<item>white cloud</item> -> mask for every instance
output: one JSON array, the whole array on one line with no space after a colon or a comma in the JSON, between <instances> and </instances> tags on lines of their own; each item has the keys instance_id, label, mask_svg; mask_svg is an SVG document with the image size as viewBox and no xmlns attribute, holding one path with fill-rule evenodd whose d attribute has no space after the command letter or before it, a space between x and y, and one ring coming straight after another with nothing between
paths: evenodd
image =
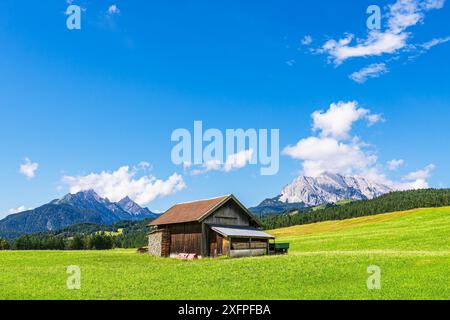
<instances>
[{"instance_id":1,"label":"white cloud","mask_svg":"<svg viewBox=\"0 0 450 320\"><path fill-rule=\"evenodd\" d=\"M96 191L100 196L105 197L112 201L119 201L124 197L128 196L141 206L149 203L159 197L163 197L177 192L183 190L186 186L181 175L175 173L166 180L161 180L150 175L138 176L139 172L137 168L130 170L129 166L124 166L113 172L104 171L100 173L93 173L82 176L64 176L61 181L68 186L71 193L75 193L86 190L92 189Z\"/></svg>"},{"instance_id":2,"label":"white cloud","mask_svg":"<svg viewBox=\"0 0 450 320\"><path fill-rule=\"evenodd\" d=\"M314 132L318 132L318 136L313 136L300 140L296 145L287 147L283 150L283 154L302 161L304 174L310 176L316 176L326 172L331 172L344 174L348 175L367 170L376 163L377 157L372 152L365 150L366 145L356 137L351 137L350 134L354 123L361 120L367 120L370 126L381 120L383 116L372 114L369 110L358 107L358 102L355 101L347 102L332 103L326 111L315 111L312 115L313 124L312 128Z\"/></svg>"},{"instance_id":3,"label":"white cloud","mask_svg":"<svg viewBox=\"0 0 450 320\"><path fill-rule=\"evenodd\" d=\"M354 35L347 35L347 37L337 41L335 40L328 40L325 44L318 52L327 53L332 61L336 64L340 64L346 60L355 57L378 56L387 53L393 53L406 46L407 34L400 34L384 33L376 31L369 32L369 34L367 39L360 43L354 46L349 46L349 44L353 39Z\"/></svg>"},{"instance_id":4,"label":"white cloud","mask_svg":"<svg viewBox=\"0 0 450 320\"><path fill-rule=\"evenodd\" d=\"M345 175L359 175L375 182L384 184L396 190L427 188L430 176L435 167L430 165L423 169L407 174L400 182L389 179L383 171L384 166L379 164L377 154L371 150L370 146L351 134L352 125L358 121L366 120L373 123L383 120L381 115L374 116L369 110L358 108L356 102L341 102L331 105L327 112L317 111L313 113L313 131L318 134L300 140L294 145L288 146L283 150L283 154L302 162L302 175L315 177L325 172L337 173ZM389 170L395 170L404 164L404 160L395 159L388 162L387 166ZM370 119L371 114L374 118Z\"/></svg>"},{"instance_id":5,"label":"white cloud","mask_svg":"<svg viewBox=\"0 0 450 320\"><path fill-rule=\"evenodd\" d=\"M29 179L30 179L34 178L37 170L38 170L39 166L39 164L31 161L29 158L25 158L25 164L24 162L21 166L20 164L20 173L21 173L27 177Z\"/></svg>"},{"instance_id":6,"label":"white cloud","mask_svg":"<svg viewBox=\"0 0 450 320\"><path fill-rule=\"evenodd\" d=\"M220 171L222 168L222 162L218 160L212 160L205 162L201 167L201 168L194 169L191 171L191 175L197 175L207 173L211 171ZM191 166L187 167L190 168L190 167Z\"/></svg>"},{"instance_id":7,"label":"white cloud","mask_svg":"<svg viewBox=\"0 0 450 320\"><path fill-rule=\"evenodd\" d=\"M421 47L426 50L428 50L437 45L445 43L449 41L450 41L450 37L446 37L444 38L436 38L422 44Z\"/></svg>"},{"instance_id":8,"label":"white cloud","mask_svg":"<svg viewBox=\"0 0 450 320\"><path fill-rule=\"evenodd\" d=\"M430 187L428 181L432 174L435 168L435 165L431 164L424 168L410 173L406 175L402 178L403 182L393 183L393 189L398 190L425 189Z\"/></svg>"},{"instance_id":9,"label":"white cloud","mask_svg":"<svg viewBox=\"0 0 450 320\"><path fill-rule=\"evenodd\" d=\"M445 1L446 0L424 0L423 3L424 7L428 9L440 9L444 7Z\"/></svg>"},{"instance_id":10,"label":"white cloud","mask_svg":"<svg viewBox=\"0 0 450 320\"><path fill-rule=\"evenodd\" d=\"M208 161L201 166L201 168L195 169L191 171L191 175L197 175L213 171L231 172L232 171L241 169L245 167L249 164L252 159L254 152L252 148L247 150L243 150L238 152L234 154L229 155L224 163L219 160L214 160Z\"/></svg>"},{"instance_id":11,"label":"white cloud","mask_svg":"<svg viewBox=\"0 0 450 320\"><path fill-rule=\"evenodd\" d=\"M405 164L405 161L402 159L393 159L389 161L388 161L387 165L389 170L393 171L396 170Z\"/></svg>"},{"instance_id":12,"label":"white cloud","mask_svg":"<svg viewBox=\"0 0 450 320\"><path fill-rule=\"evenodd\" d=\"M371 64L367 66L356 72L352 73L349 77L354 81L361 84L366 82L368 78L376 78L388 72L388 68L387 68L385 63L374 63L376 64Z\"/></svg>"},{"instance_id":13,"label":"white cloud","mask_svg":"<svg viewBox=\"0 0 450 320\"><path fill-rule=\"evenodd\" d=\"M429 178L434 170L435 170L435 165L431 164L420 170L412 172L408 174L404 177L404 180L425 180Z\"/></svg>"},{"instance_id":14,"label":"white cloud","mask_svg":"<svg viewBox=\"0 0 450 320\"><path fill-rule=\"evenodd\" d=\"M427 189L430 187L428 182L426 180L422 179L412 181L403 183L398 183L393 186L393 189L399 191L410 190Z\"/></svg>"},{"instance_id":15,"label":"white cloud","mask_svg":"<svg viewBox=\"0 0 450 320\"><path fill-rule=\"evenodd\" d=\"M120 12L120 10L116 4L113 4L108 7L108 12L110 15L119 14Z\"/></svg>"},{"instance_id":16,"label":"white cloud","mask_svg":"<svg viewBox=\"0 0 450 320\"><path fill-rule=\"evenodd\" d=\"M369 152L365 152L361 147L356 140L349 143L341 142L334 138L318 137L309 137L299 141L296 145L286 147L282 153L296 159L303 161L303 174L307 176L317 176L325 172L330 172L351 175L366 170L377 161L377 157Z\"/></svg>"},{"instance_id":17,"label":"white cloud","mask_svg":"<svg viewBox=\"0 0 450 320\"><path fill-rule=\"evenodd\" d=\"M379 122L384 122L385 120L383 116L384 115L378 114L368 114L366 118L368 122L369 127L374 125L375 124Z\"/></svg>"},{"instance_id":18,"label":"white cloud","mask_svg":"<svg viewBox=\"0 0 450 320\"><path fill-rule=\"evenodd\" d=\"M312 37L310 35L306 35L302 38L301 43L301 44L306 46L311 44L313 41Z\"/></svg>"},{"instance_id":19,"label":"white cloud","mask_svg":"<svg viewBox=\"0 0 450 320\"><path fill-rule=\"evenodd\" d=\"M389 186L391 189L399 191L404 190L408 190L425 189L430 187L428 180L432 175L432 173L435 169L435 165L431 164L424 168L407 174L403 178L402 176L402 181L395 181L388 178L384 173L380 171L379 166L374 167L363 173L363 176L373 181ZM395 170L400 166L404 165L404 160L393 160L388 163L388 170ZM389 164L394 165L390 168ZM397 168L392 168L396 166Z\"/></svg>"},{"instance_id":20,"label":"white cloud","mask_svg":"<svg viewBox=\"0 0 450 320\"><path fill-rule=\"evenodd\" d=\"M415 59L426 53L430 50L436 46L446 43L450 41L450 37L446 37L442 38L435 38L421 44L413 45L410 46L411 55L408 58L409 61L415 61Z\"/></svg>"},{"instance_id":21,"label":"white cloud","mask_svg":"<svg viewBox=\"0 0 450 320\"><path fill-rule=\"evenodd\" d=\"M135 169L140 170L144 170L149 171L153 169L153 167L151 163L145 161L141 161L136 167Z\"/></svg>"},{"instance_id":22,"label":"white cloud","mask_svg":"<svg viewBox=\"0 0 450 320\"><path fill-rule=\"evenodd\" d=\"M29 210L31 210L34 208L28 208L24 206L19 206L21 207L9 209L8 212L10 214L14 214Z\"/></svg>"},{"instance_id":23,"label":"white cloud","mask_svg":"<svg viewBox=\"0 0 450 320\"><path fill-rule=\"evenodd\" d=\"M252 148L248 150L243 150L235 154L229 155L223 167L224 172L229 172L233 170L244 168L251 161L254 152Z\"/></svg>"},{"instance_id":24,"label":"white cloud","mask_svg":"<svg viewBox=\"0 0 450 320\"><path fill-rule=\"evenodd\" d=\"M340 139L344 139L348 138L353 125L357 120L365 119L372 125L381 120L383 116L379 115L371 114L370 110L358 107L358 102L354 101L345 102L332 103L327 111L316 111L312 114L313 122L313 131L321 131L321 136L326 137L332 137Z\"/></svg>"},{"instance_id":25,"label":"white cloud","mask_svg":"<svg viewBox=\"0 0 450 320\"><path fill-rule=\"evenodd\" d=\"M295 65L296 61L297 60L292 59L287 61L286 62L287 65L292 67L293 66Z\"/></svg>"},{"instance_id":26,"label":"white cloud","mask_svg":"<svg viewBox=\"0 0 450 320\"><path fill-rule=\"evenodd\" d=\"M404 181L395 181L388 178L386 174L382 172L379 166L375 166L360 174L369 180L389 187L393 190L399 191L406 190L412 190L429 188L429 184L427 179L401 179Z\"/></svg>"},{"instance_id":27,"label":"white cloud","mask_svg":"<svg viewBox=\"0 0 450 320\"><path fill-rule=\"evenodd\" d=\"M387 26L384 31L376 30L369 31L365 39L357 39L355 44L352 44L355 37L353 34L346 34L344 38L337 40L332 39L327 41L322 47L315 51L319 53L327 54L329 59L338 65L351 58L374 56L380 56L386 54L393 54L406 47L411 34L412 33L405 31L409 28L423 22L426 12L433 9L439 9L443 7L445 0L429 0L425 1L415 0L397 0L396 2L388 6L387 22Z\"/></svg>"}]
</instances>

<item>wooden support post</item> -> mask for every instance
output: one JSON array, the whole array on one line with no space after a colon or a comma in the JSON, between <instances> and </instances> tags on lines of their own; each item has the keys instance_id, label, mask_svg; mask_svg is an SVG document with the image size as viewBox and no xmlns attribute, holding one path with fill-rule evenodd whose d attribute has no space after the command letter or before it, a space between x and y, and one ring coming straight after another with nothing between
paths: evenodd
<instances>
[{"instance_id":1,"label":"wooden support post","mask_svg":"<svg viewBox=\"0 0 450 320\"><path fill-rule=\"evenodd\" d=\"M208 255L208 246L207 233L207 227L205 223L202 223L201 228L202 232L201 241L201 252L203 257L207 257Z\"/></svg>"}]
</instances>

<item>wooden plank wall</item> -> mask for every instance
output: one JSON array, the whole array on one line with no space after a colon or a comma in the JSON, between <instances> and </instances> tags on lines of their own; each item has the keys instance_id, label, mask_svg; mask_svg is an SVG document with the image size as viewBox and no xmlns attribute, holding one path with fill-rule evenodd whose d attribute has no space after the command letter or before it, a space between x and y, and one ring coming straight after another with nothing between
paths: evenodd
<instances>
[{"instance_id":1,"label":"wooden plank wall","mask_svg":"<svg viewBox=\"0 0 450 320\"><path fill-rule=\"evenodd\" d=\"M171 241L170 254L189 253L193 253L201 255L201 244L202 238L201 225L198 223L188 223L184 224L178 224L169 226L170 231L171 235Z\"/></svg>"},{"instance_id":2,"label":"wooden plank wall","mask_svg":"<svg viewBox=\"0 0 450 320\"><path fill-rule=\"evenodd\" d=\"M244 226L249 226L253 224L251 220L241 207L233 201L230 200L222 206L212 214L204 220L204 223L209 224L223 225Z\"/></svg>"}]
</instances>

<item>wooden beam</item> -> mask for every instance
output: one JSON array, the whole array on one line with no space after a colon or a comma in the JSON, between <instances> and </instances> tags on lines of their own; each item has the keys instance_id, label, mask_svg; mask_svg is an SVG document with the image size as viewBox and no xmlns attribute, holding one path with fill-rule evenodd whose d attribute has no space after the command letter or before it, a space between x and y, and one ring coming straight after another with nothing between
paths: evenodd
<instances>
[{"instance_id":1,"label":"wooden beam","mask_svg":"<svg viewBox=\"0 0 450 320\"><path fill-rule=\"evenodd\" d=\"M205 223L202 223L201 226L202 233L201 240L201 248L202 256L205 257L209 256L208 247L209 247L207 233L207 227Z\"/></svg>"}]
</instances>

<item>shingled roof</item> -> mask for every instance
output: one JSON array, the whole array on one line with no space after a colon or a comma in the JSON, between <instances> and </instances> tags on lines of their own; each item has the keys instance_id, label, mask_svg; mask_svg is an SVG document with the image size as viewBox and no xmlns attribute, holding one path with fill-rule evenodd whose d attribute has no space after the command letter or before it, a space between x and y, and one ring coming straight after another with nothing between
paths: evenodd
<instances>
[{"instance_id":1,"label":"shingled roof","mask_svg":"<svg viewBox=\"0 0 450 320\"><path fill-rule=\"evenodd\" d=\"M229 200L232 199L259 224L259 223L241 203L232 195L228 195L220 197L211 199L209 199L177 204L172 207L167 211L159 217L150 223L150 226L166 225L171 224L184 223L197 221L201 221L218 208Z\"/></svg>"}]
</instances>

